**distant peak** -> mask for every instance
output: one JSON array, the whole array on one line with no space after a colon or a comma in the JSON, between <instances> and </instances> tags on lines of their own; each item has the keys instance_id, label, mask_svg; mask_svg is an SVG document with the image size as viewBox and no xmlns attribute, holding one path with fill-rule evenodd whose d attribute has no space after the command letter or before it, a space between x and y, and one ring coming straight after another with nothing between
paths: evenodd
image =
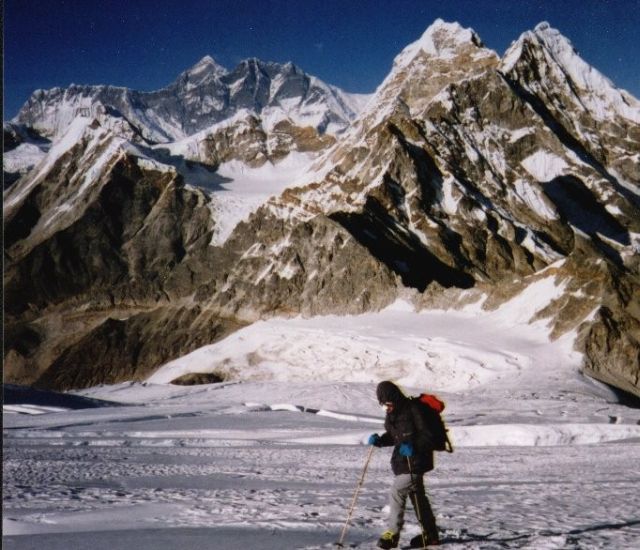
<instances>
[{"instance_id":1,"label":"distant peak","mask_svg":"<svg viewBox=\"0 0 640 550\"><path fill-rule=\"evenodd\" d=\"M502 70L506 72L510 71L518 61L522 55L523 47L528 47L541 48L549 52L556 61L565 64L584 63L579 56L569 39L564 36L559 30L553 28L548 22L544 21L538 24L532 31L526 31L514 42L504 54L502 62Z\"/></svg>"},{"instance_id":2,"label":"distant peak","mask_svg":"<svg viewBox=\"0 0 640 550\"><path fill-rule=\"evenodd\" d=\"M568 49L574 52L574 48L569 39L562 34L559 30L551 26L549 22L544 21L535 26L533 31L526 32L521 36L520 40L534 38L552 49Z\"/></svg>"},{"instance_id":3,"label":"distant peak","mask_svg":"<svg viewBox=\"0 0 640 550\"><path fill-rule=\"evenodd\" d=\"M197 65L217 65L216 60L215 62L214 58L209 55L205 55L198 63Z\"/></svg>"},{"instance_id":4,"label":"distant peak","mask_svg":"<svg viewBox=\"0 0 640 550\"><path fill-rule=\"evenodd\" d=\"M430 53L438 54L447 49L452 49L461 44L472 43L478 46L482 46L482 42L473 29L462 27L458 22L446 22L442 19L438 18L428 27L418 42L430 48Z\"/></svg>"},{"instance_id":5,"label":"distant peak","mask_svg":"<svg viewBox=\"0 0 640 550\"><path fill-rule=\"evenodd\" d=\"M288 73L295 73L299 71L298 67L292 62L288 62L281 66L283 70Z\"/></svg>"},{"instance_id":6,"label":"distant peak","mask_svg":"<svg viewBox=\"0 0 640 550\"><path fill-rule=\"evenodd\" d=\"M228 70L216 62L214 58L209 55L206 55L195 64L186 70L179 74L173 84L181 88L185 86L191 88L199 86L217 80L218 78L227 74Z\"/></svg>"},{"instance_id":7,"label":"distant peak","mask_svg":"<svg viewBox=\"0 0 640 550\"><path fill-rule=\"evenodd\" d=\"M567 45L573 49L571 43L568 38L563 35L559 30L553 27L547 22L541 22L534 28L533 32L537 37L542 39L548 42L560 43L564 45Z\"/></svg>"},{"instance_id":8,"label":"distant peak","mask_svg":"<svg viewBox=\"0 0 640 550\"><path fill-rule=\"evenodd\" d=\"M471 29L464 29L459 23L454 21L450 22L445 21L441 18L437 18L426 30L424 34L429 34L434 32L438 30L444 30L448 32L456 33L461 32L466 32Z\"/></svg>"},{"instance_id":9,"label":"distant peak","mask_svg":"<svg viewBox=\"0 0 640 550\"><path fill-rule=\"evenodd\" d=\"M421 51L427 54L439 57L452 57L460 46L471 43L478 47L483 47L482 41L473 29L462 27L459 23L455 22L450 23L438 18L428 27L419 39L405 48L396 58L394 62L396 66L401 65L405 65L409 62Z\"/></svg>"},{"instance_id":10,"label":"distant peak","mask_svg":"<svg viewBox=\"0 0 640 550\"><path fill-rule=\"evenodd\" d=\"M269 72L270 74L276 72L286 75L301 73L305 73L292 62L283 63L271 61L264 61L255 57L251 57L241 61L237 68L244 70L260 70Z\"/></svg>"},{"instance_id":11,"label":"distant peak","mask_svg":"<svg viewBox=\"0 0 640 550\"><path fill-rule=\"evenodd\" d=\"M543 32L552 29L551 25L548 22L544 21L542 22L541 22L535 27L534 31L537 32Z\"/></svg>"},{"instance_id":12,"label":"distant peak","mask_svg":"<svg viewBox=\"0 0 640 550\"><path fill-rule=\"evenodd\" d=\"M189 69L186 72L191 75L198 73L204 72L221 73L226 73L227 71L225 68L215 61L215 59L209 55L205 55L204 57Z\"/></svg>"},{"instance_id":13,"label":"distant peak","mask_svg":"<svg viewBox=\"0 0 640 550\"><path fill-rule=\"evenodd\" d=\"M258 66L266 64L265 62L261 60L256 57L251 57L243 60L241 62L242 65L258 65Z\"/></svg>"}]
</instances>

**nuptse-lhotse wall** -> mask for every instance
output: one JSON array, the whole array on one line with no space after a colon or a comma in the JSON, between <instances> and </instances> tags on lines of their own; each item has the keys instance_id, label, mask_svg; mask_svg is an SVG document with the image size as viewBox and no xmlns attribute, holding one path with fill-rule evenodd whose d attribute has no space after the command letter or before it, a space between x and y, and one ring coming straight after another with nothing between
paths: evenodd
<instances>
[{"instance_id":1,"label":"nuptse-lhotse wall","mask_svg":"<svg viewBox=\"0 0 640 550\"><path fill-rule=\"evenodd\" d=\"M396 57L391 72L372 97L351 96L293 67L249 59L230 72L206 57L162 91L143 93L120 88L81 86L34 92L13 122L5 125L5 381L59 388L76 388L145 376L166 361L221 338L243 325L268 315L354 313L382 308L401 295L426 308L484 300L484 307L495 307L544 277L552 277L563 292L534 317L548 319L551 337L577 330L576 348L583 352L585 371L615 386L640 395L639 253L640 249L640 103L585 63L561 34L544 23L519 37L501 59L471 31L439 20ZM253 168L280 162L294 154L307 156L311 165L304 178L261 206L223 239L219 238L222 221L208 188L185 183L194 172L215 177L217 168L231 162Z\"/></svg>"}]
</instances>

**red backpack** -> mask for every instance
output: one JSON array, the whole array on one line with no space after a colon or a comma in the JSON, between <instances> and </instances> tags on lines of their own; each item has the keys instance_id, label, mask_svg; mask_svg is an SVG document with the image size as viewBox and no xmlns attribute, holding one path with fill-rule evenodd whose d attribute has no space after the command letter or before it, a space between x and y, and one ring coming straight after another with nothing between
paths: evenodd
<instances>
[{"instance_id":1,"label":"red backpack","mask_svg":"<svg viewBox=\"0 0 640 550\"><path fill-rule=\"evenodd\" d=\"M453 448L447 434L447 429L441 416L441 412L445 409L445 404L437 396L430 394L423 393L416 397L412 398L419 402L421 406L421 410L428 426L434 443L434 450L441 451L453 452Z\"/></svg>"}]
</instances>

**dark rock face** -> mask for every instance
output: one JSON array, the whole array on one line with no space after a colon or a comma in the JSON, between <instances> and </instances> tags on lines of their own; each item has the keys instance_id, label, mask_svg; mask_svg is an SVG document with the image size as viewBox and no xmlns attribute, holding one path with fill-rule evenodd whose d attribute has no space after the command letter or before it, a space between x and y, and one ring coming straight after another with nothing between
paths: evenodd
<instances>
[{"instance_id":1,"label":"dark rock face","mask_svg":"<svg viewBox=\"0 0 640 550\"><path fill-rule=\"evenodd\" d=\"M589 328L585 340L585 350L586 354L585 369L588 374L606 383L637 395L640 384L640 323L637 316L603 307L598 312L596 320ZM616 365L615 370L607 366L612 364Z\"/></svg>"},{"instance_id":2,"label":"dark rock face","mask_svg":"<svg viewBox=\"0 0 640 550\"><path fill-rule=\"evenodd\" d=\"M187 386L196 385L210 384L222 382L225 380L221 376L215 373L191 373L179 377L170 382L175 385L183 385Z\"/></svg>"},{"instance_id":3,"label":"dark rock face","mask_svg":"<svg viewBox=\"0 0 640 550\"><path fill-rule=\"evenodd\" d=\"M67 389L97 385L103 383L114 383L124 380L143 380L152 373L157 366L210 342L223 338L241 326L237 323L206 315L208 323L203 323L203 311L197 307L179 309L166 307L161 307L155 310L135 315L125 320L107 319L75 344L66 349L47 369L35 383L35 387Z\"/></svg>"},{"instance_id":4,"label":"dark rock face","mask_svg":"<svg viewBox=\"0 0 640 550\"><path fill-rule=\"evenodd\" d=\"M437 258L414 234L404 232L398 228L394 220L383 206L373 198L369 198L362 212L353 214L338 212L333 215L334 219L344 227L376 258L383 263L392 271L398 274L405 286L415 288L422 293L430 283L436 282L443 287L471 288L474 284L474 279L463 271L451 267Z\"/></svg>"},{"instance_id":5,"label":"dark rock face","mask_svg":"<svg viewBox=\"0 0 640 550\"><path fill-rule=\"evenodd\" d=\"M569 68L582 66L565 38L544 25L522 37L501 60L474 35L455 25L437 24L397 57L391 72L368 107L341 137L325 134L322 127L340 122L331 115L311 128L294 122L307 116L306 107L330 98L325 89L292 65L278 66L250 60L228 73L207 59L180 76L171 89L138 97L116 89L68 91L68 95L106 93L120 114L101 113L62 154L54 140L45 168L35 169L13 184L5 202L5 376L7 380L50 388L72 388L147 377L160 365L258 319L274 315L352 314L381 309L411 288L416 304L427 309L483 296L487 308L496 307L544 277L551 277L564 292L536 315L548 320L552 338L575 330L586 373L640 395L639 333L640 329L640 176L638 169L640 103L609 85L595 93L592 84ZM185 184L180 175L163 161L176 154L170 143L165 152L141 145L181 108L193 114L193 126L177 125L188 133L246 108L254 112L201 132L197 160L212 169L233 159L250 169L278 161L293 152L324 152L315 177L266 201L219 246L210 245L219 215L204 191ZM266 129L260 114L290 98L301 98L298 113ZM35 120L29 102L21 114L23 123L54 130L64 119ZM133 105L153 106L155 121L142 121ZM34 93L34 101L48 103L57 91L46 97ZM271 90L277 77L284 85Z\"/></svg>"},{"instance_id":6,"label":"dark rock face","mask_svg":"<svg viewBox=\"0 0 640 550\"><path fill-rule=\"evenodd\" d=\"M306 315L314 315L334 313L355 314L384 307L395 298L398 281L393 272L376 259L341 226L323 215L293 225L287 224L266 209L261 209L246 223L242 223L236 229L222 251L227 257L221 263L232 267L202 292L211 296L212 303L228 315L239 315L242 319L254 320L261 316L277 314L282 315L302 313Z\"/></svg>"},{"instance_id":7,"label":"dark rock face","mask_svg":"<svg viewBox=\"0 0 640 550\"><path fill-rule=\"evenodd\" d=\"M19 248L20 239L39 218L37 209L33 204L41 194L36 190L16 213L7 220L8 255L13 261L5 272L7 297L5 307L8 314L21 315L29 308L43 309L74 297L86 296L93 300L115 300L119 297L158 294L161 290L162 277L183 259L188 249L206 245L211 233L208 210L204 207L205 197L184 189L173 175L141 171L131 160L124 159L114 165L100 192L77 220L27 251ZM196 228L186 222L202 220L203 224Z\"/></svg>"},{"instance_id":8,"label":"dark rock face","mask_svg":"<svg viewBox=\"0 0 640 550\"><path fill-rule=\"evenodd\" d=\"M175 172L158 172L141 169L134 158L115 150L109 167L97 177L90 193L76 201L68 216L49 217L47 226L39 225L54 199L80 168L78 158L94 158L86 141L82 141L55 162L44 178L33 185L29 180L15 190L19 200L9 197L10 205L5 208L6 231L5 304L5 371L9 379L30 383L37 381L44 387L66 388L84 386L88 383L136 377L136 372L158 360L179 355L202 341L203 333L213 338L234 323L213 320L211 329L191 336L185 327L176 328L181 315L170 315L158 306L171 300L165 285L170 274L191 254L199 255L208 247L213 227L206 196L199 191L187 189ZM160 350L138 358L139 343L127 345L137 336L151 338L156 318L168 318L158 329L168 331ZM189 288L190 281L176 277L170 292L182 296ZM110 319L114 313L120 317L140 316L134 331L126 330L131 323Z\"/></svg>"}]
</instances>

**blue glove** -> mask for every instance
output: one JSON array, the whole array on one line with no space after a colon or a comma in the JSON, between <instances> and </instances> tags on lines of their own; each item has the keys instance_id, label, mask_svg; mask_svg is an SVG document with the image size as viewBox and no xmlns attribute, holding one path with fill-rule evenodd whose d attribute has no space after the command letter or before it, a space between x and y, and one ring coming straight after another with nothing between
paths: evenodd
<instances>
[{"instance_id":1,"label":"blue glove","mask_svg":"<svg viewBox=\"0 0 640 550\"><path fill-rule=\"evenodd\" d=\"M405 457L409 457L413 456L414 452L413 445L409 442L405 442L400 445L399 449L399 453L400 455Z\"/></svg>"},{"instance_id":2,"label":"blue glove","mask_svg":"<svg viewBox=\"0 0 640 550\"><path fill-rule=\"evenodd\" d=\"M377 433L371 434L368 439L368 445L378 446L380 442L380 436Z\"/></svg>"}]
</instances>

